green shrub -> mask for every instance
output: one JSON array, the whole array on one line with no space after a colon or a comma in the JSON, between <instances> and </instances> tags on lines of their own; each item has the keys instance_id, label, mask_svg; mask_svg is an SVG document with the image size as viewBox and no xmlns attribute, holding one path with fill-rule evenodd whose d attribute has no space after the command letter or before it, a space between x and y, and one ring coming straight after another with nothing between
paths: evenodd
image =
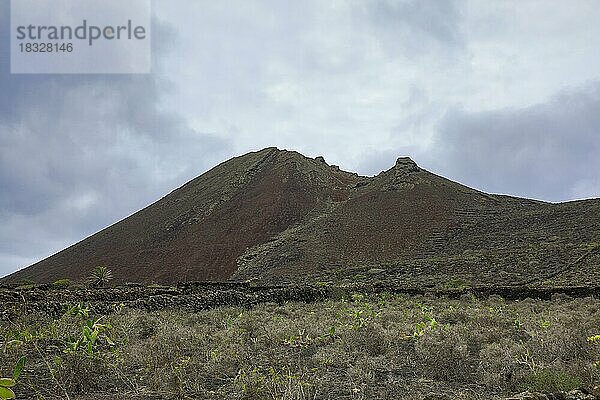
<instances>
[{"instance_id":1,"label":"green shrub","mask_svg":"<svg viewBox=\"0 0 600 400\"><path fill-rule=\"evenodd\" d=\"M462 335L457 331L440 329L431 331L420 337L415 343L414 350L422 375L428 379L432 379L450 382L466 382L475 372L475 367L471 361L468 347L467 338Z\"/></svg>"},{"instance_id":2,"label":"green shrub","mask_svg":"<svg viewBox=\"0 0 600 400\"><path fill-rule=\"evenodd\" d=\"M53 282L52 286L55 288L64 288L68 287L72 285L72 281L70 279L66 279L60 279L54 282Z\"/></svg>"},{"instance_id":3,"label":"green shrub","mask_svg":"<svg viewBox=\"0 0 600 400\"><path fill-rule=\"evenodd\" d=\"M18 290L30 290L35 288L39 285L37 283L30 281L24 281L20 283L19 283L16 288Z\"/></svg>"},{"instance_id":4,"label":"green shrub","mask_svg":"<svg viewBox=\"0 0 600 400\"><path fill-rule=\"evenodd\" d=\"M12 378L0 378L0 400L5 400L14 399L15 395L12 389L17 383L26 362L26 357L22 356L18 361L16 365L13 370Z\"/></svg>"},{"instance_id":5,"label":"green shrub","mask_svg":"<svg viewBox=\"0 0 600 400\"><path fill-rule=\"evenodd\" d=\"M458 278L454 278L449 280L443 285L444 289L453 290L463 290L469 288L470 286L468 282L462 279Z\"/></svg>"},{"instance_id":6,"label":"green shrub","mask_svg":"<svg viewBox=\"0 0 600 400\"><path fill-rule=\"evenodd\" d=\"M97 266L92 272L88 279L89 284L94 287L103 287L107 285L113 278L111 270L104 266Z\"/></svg>"},{"instance_id":7,"label":"green shrub","mask_svg":"<svg viewBox=\"0 0 600 400\"><path fill-rule=\"evenodd\" d=\"M592 345L600 346L600 335L594 335L587 338L587 341ZM595 360L594 365L599 368L600 368L600 360L596 361Z\"/></svg>"},{"instance_id":8,"label":"green shrub","mask_svg":"<svg viewBox=\"0 0 600 400\"><path fill-rule=\"evenodd\" d=\"M580 378L571 375L563 371L556 371L549 369L545 369L533 372L525 377L524 381L528 389L532 391L547 392L551 392L568 391L580 388L582 387L582 382Z\"/></svg>"}]
</instances>

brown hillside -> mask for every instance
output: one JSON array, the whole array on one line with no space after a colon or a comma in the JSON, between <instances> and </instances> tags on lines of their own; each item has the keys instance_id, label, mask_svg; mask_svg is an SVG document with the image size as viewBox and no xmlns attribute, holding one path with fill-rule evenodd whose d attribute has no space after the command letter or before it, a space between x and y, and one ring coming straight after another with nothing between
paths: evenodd
<instances>
[{"instance_id":1,"label":"brown hillside","mask_svg":"<svg viewBox=\"0 0 600 400\"><path fill-rule=\"evenodd\" d=\"M86 277L97 264L109 266L118 282L170 282L192 280L227 280L235 270L235 259L248 248L264 242L283 231L291 225L300 222L309 212L322 206L332 200L346 196L343 188L355 180L356 176L329 167L320 162L307 159L297 153L270 148L235 158L216 167L139 212L63 251L8 277L8 281L29 280L49 282L66 277L78 280Z\"/></svg>"},{"instance_id":2,"label":"brown hillside","mask_svg":"<svg viewBox=\"0 0 600 400\"><path fill-rule=\"evenodd\" d=\"M482 193L425 171L408 158L399 158L395 166L375 177L361 177L328 165L322 158L311 159L294 152L269 148L227 161L188 183L147 208L61 252L8 277L8 281L32 280L47 283L61 278L82 279L97 265L105 265L112 269L118 282L172 282L194 280L257 279L264 283L311 282L322 280L387 280L409 285L431 286L517 284L567 285L598 282L600 271L600 200L553 204Z\"/></svg>"}]
</instances>

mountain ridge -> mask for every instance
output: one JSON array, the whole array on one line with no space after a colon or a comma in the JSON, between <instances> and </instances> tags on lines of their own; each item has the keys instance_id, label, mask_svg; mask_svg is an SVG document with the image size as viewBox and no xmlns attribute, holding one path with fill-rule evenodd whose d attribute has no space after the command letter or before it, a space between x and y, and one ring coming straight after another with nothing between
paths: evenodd
<instances>
[{"instance_id":1,"label":"mountain ridge","mask_svg":"<svg viewBox=\"0 0 600 400\"><path fill-rule=\"evenodd\" d=\"M516 197L484 193L429 172L407 157L399 157L393 167L372 177L361 176L327 164L323 157L308 158L296 152L270 147L233 158L218 165L141 210L56 254L2 279L5 283L27 280L49 282L64 278L83 280L96 265L105 265L112 269L116 282L173 283L183 281L257 280L266 284L383 279L409 285L442 286L451 281L458 285L529 284L533 282L555 285L581 284L598 278L600 224L595 216L600 215L600 200L588 200L554 204Z\"/></svg>"}]
</instances>

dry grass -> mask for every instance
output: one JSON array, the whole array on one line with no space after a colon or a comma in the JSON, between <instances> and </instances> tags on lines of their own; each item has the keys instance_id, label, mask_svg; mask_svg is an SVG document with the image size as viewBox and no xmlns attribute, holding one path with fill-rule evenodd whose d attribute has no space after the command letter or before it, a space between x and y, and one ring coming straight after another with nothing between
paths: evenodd
<instances>
[{"instance_id":1,"label":"dry grass","mask_svg":"<svg viewBox=\"0 0 600 400\"><path fill-rule=\"evenodd\" d=\"M91 355L84 350L65 352L68 342L81 335L84 317L67 315L55 320L41 315L23 315L15 320L0 322L1 376L10 376L12 367L21 354L29 358L21 383L16 388L18 398L88 398L92 392L95 398L126 398L225 399L422 399L433 393L461 399L494 399L527 389L555 391L600 384L600 370L594 363L600 359L600 346L585 339L600 332L600 301L592 298L576 299L557 296L551 301L528 300L507 302L496 296L483 300L467 297L457 300L418 296L356 295L349 299L312 303L263 304L250 309L226 307L195 313L186 313L170 310L151 313L128 309L118 310L100 321L111 326L104 333L116 344L112 346L104 339L99 339Z\"/></svg>"}]
</instances>

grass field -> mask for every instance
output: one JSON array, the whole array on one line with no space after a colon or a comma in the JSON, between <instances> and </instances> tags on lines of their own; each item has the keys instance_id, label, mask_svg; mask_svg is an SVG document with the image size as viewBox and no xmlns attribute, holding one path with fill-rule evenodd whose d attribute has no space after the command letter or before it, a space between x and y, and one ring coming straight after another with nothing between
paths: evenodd
<instances>
[{"instance_id":1,"label":"grass field","mask_svg":"<svg viewBox=\"0 0 600 400\"><path fill-rule=\"evenodd\" d=\"M591 297L576 299L557 294L549 301L536 300L506 301L497 295L481 300L468 295L456 300L424 296L354 294L346 298L310 303L261 304L252 308L224 307L191 313L171 309L150 312L115 306L113 312L100 316L83 304L76 305L58 319L26 312L0 322L0 377L10 377L17 361L25 355L27 363L14 389L18 399L136 398L179 399L500 399L525 390L553 392L600 385L600 338L593 337L600 334L600 301Z\"/></svg>"}]
</instances>

